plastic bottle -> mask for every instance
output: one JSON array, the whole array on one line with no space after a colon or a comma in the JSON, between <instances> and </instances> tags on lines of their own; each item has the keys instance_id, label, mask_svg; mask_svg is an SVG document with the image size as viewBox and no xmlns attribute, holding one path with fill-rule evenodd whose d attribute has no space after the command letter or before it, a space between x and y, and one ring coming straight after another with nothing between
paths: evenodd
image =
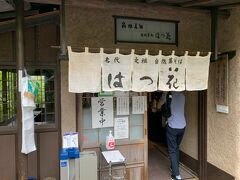
<instances>
[{"instance_id":1,"label":"plastic bottle","mask_svg":"<svg viewBox=\"0 0 240 180\"><path fill-rule=\"evenodd\" d=\"M112 134L112 132L110 129L109 134L106 138L106 149L109 150L113 150L115 147L115 140Z\"/></svg>"}]
</instances>

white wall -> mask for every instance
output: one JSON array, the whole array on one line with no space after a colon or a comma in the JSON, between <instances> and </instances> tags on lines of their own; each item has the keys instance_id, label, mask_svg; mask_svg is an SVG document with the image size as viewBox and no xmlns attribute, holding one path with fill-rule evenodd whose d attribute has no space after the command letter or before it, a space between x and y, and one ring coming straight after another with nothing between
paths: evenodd
<instances>
[{"instance_id":1,"label":"white wall","mask_svg":"<svg viewBox=\"0 0 240 180\"><path fill-rule=\"evenodd\" d=\"M215 63L212 63L210 70L210 78L208 96L208 156L207 158L210 163L236 177L237 180L240 179L240 114L240 50L240 20L240 8L235 8L237 9L232 10L231 15L229 19L220 19L218 27L218 39L219 51L223 52L231 50L237 50L237 54L235 58L229 61L229 84L228 88L229 96L229 114L217 113L214 103L214 87L215 67Z\"/></svg>"}]
</instances>

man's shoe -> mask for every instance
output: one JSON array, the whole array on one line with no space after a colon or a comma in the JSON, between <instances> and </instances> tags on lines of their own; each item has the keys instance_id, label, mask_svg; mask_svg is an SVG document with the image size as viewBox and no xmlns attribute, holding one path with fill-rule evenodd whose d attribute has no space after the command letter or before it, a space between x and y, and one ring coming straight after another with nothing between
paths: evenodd
<instances>
[{"instance_id":1,"label":"man's shoe","mask_svg":"<svg viewBox=\"0 0 240 180\"><path fill-rule=\"evenodd\" d=\"M171 180L182 180L181 176L177 176L171 175Z\"/></svg>"}]
</instances>

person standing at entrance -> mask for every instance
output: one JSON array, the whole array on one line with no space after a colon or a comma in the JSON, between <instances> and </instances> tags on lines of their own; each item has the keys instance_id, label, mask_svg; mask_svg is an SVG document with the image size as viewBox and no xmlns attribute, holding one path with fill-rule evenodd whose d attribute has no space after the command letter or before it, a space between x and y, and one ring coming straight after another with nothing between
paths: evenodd
<instances>
[{"instance_id":1,"label":"person standing at entrance","mask_svg":"<svg viewBox=\"0 0 240 180\"><path fill-rule=\"evenodd\" d=\"M171 179L173 180L177 180L181 179L180 173L179 170L179 148L181 141L182 141L185 129L186 123L184 112L185 101L185 97L182 92L172 92L169 98L171 98L171 105L170 103L171 115L167 121L166 131L167 141L168 151L171 164ZM165 99L165 103L167 101L166 97Z\"/></svg>"}]
</instances>

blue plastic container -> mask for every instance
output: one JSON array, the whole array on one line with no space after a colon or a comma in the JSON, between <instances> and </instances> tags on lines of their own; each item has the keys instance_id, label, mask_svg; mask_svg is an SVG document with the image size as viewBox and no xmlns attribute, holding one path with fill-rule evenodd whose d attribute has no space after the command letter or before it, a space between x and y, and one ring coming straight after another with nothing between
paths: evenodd
<instances>
[{"instance_id":1,"label":"blue plastic container","mask_svg":"<svg viewBox=\"0 0 240 180\"><path fill-rule=\"evenodd\" d=\"M68 153L67 149L61 149L60 154L60 160L65 160L69 159Z\"/></svg>"},{"instance_id":2,"label":"blue plastic container","mask_svg":"<svg viewBox=\"0 0 240 180\"><path fill-rule=\"evenodd\" d=\"M71 159L79 158L80 156L80 154L78 148L69 148L67 149L68 153L68 157Z\"/></svg>"}]
</instances>

